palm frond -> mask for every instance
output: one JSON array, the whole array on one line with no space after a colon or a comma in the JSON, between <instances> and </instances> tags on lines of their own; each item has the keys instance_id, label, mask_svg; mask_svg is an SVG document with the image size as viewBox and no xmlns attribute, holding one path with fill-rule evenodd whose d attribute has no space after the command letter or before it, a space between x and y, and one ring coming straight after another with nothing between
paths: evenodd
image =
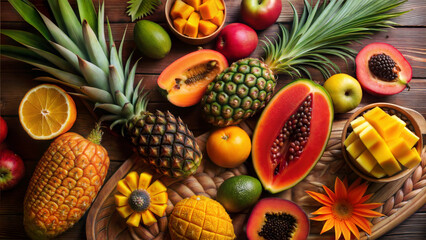
<instances>
[{"instance_id":1,"label":"palm frond","mask_svg":"<svg viewBox=\"0 0 426 240\"><path fill-rule=\"evenodd\" d=\"M131 18L132 22L136 20L137 19L145 17L152 14L155 10L161 3L161 1L159 0L131 0L129 1L128 2L128 8L127 12L128 14Z\"/></svg>"}]
</instances>

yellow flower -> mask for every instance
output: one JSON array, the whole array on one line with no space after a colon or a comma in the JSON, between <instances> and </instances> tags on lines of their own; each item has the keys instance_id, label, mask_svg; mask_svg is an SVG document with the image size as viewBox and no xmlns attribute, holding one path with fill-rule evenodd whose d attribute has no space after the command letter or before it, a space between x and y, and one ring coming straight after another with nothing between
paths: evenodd
<instances>
[{"instance_id":1,"label":"yellow flower","mask_svg":"<svg viewBox=\"0 0 426 240\"><path fill-rule=\"evenodd\" d=\"M323 187L327 195L310 191L306 191L311 197L325 206L323 206L311 214L319 215L310 219L320 221L326 221L321 232L321 234L328 231L334 227L335 231L335 239L339 239L341 235L347 240L351 239L351 232L358 240L360 237L357 226L369 234L371 234L371 223L365 218L370 218L382 216L381 213L371 210L381 206L383 203L364 203L373 195L371 194L363 196L368 187L366 183L360 184L361 179L357 179L348 189L346 181L342 182L339 178L336 178L334 192L327 187L323 185Z\"/></svg>"},{"instance_id":2,"label":"yellow flower","mask_svg":"<svg viewBox=\"0 0 426 240\"><path fill-rule=\"evenodd\" d=\"M158 180L151 184L152 175L145 173L141 173L139 177L138 172L134 171L129 173L126 177L117 183L117 191L121 194L116 194L114 195L118 213L124 218L129 217L126 223L133 227L138 227L141 220L147 226L151 225L157 221L153 213L158 216L163 216L167 207L168 196L166 187Z\"/></svg>"}]
</instances>

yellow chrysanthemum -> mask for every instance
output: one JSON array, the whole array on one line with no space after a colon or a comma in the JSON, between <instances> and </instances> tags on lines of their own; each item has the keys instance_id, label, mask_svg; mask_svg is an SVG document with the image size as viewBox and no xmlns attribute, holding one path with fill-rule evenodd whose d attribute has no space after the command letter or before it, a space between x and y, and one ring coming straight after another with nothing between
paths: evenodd
<instances>
[{"instance_id":1,"label":"yellow chrysanthemum","mask_svg":"<svg viewBox=\"0 0 426 240\"><path fill-rule=\"evenodd\" d=\"M361 238L357 226L369 234L371 234L371 223L365 218L370 218L382 216L381 213L371 210L380 207L383 203L364 203L372 196L371 194L363 196L368 187L366 183L360 184L361 179L358 179L348 188L346 181L342 182L339 178L336 178L334 192L327 187L323 185L323 187L327 195L310 191L306 191L311 197L325 206L323 206L311 214L319 215L310 219L320 221L326 221L321 232L321 234L328 231L334 227L335 231L335 239L339 239L341 235L347 240L351 239L351 232L357 239Z\"/></svg>"},{"instance_id":2,"label":"yellow chrysanthemum","mask_svg":"<svg viewBox=\"0 0 426 240\"><path fill-rule=\"evenodd\" d=\"M158 180L151 184L152 175L145 173L141 173L139 177L138 172L134 171L129 173L126 177L117 183L117 191L121 194L116 194L114 195L117 208L116 209L123 218L129 217L126 222L129 225L133 227L138 227L141 219L146 226L151 225L157 221L154 215L163 216L167 207L168 196L166 187Z\"/></svg>"}]
</instances>

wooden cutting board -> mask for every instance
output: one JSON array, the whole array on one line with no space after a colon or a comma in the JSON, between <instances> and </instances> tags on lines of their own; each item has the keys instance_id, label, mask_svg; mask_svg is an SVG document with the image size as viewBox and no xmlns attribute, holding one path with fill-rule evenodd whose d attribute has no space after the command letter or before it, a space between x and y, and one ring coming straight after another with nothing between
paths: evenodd
<instances>
[{"instance_id":1,"label":"wooden cutting board","mask_svg":"<svg viewBox=\"0 0 426 240\"><path fill-rule=\"evenodd\" d=\"M148 228L141 226L137 228L128 227L115 210L114 197L116 183L132 170L140 171L149 171L149 167L140 164L136 155L126 160L104 186L90 210L86 224L87 240L104 239L168 239L167 220L166 215L158 219L158 223ZM422 157L422 163L417 167L406 177L391 183L370 183L367 193L374 193L371 202L384 202L383 206L375 210L384 214L384 216L372 220L372 235L368 236L363 232L360 239L376 239L399 224L426 203L426 154L423 148ZM261 197L268 197L272 196L295 201L311 217L310 213L316 210L320 205L306 194L305 190L322 191L323 184L333 189L335 177L347 177L350 182L357 178L356 174L346 164L341 153L341 140L342 130L346 120L338 120L333 123L331 136L323 156L305 179L292 188L275 195L264 193ZM169 206L166 211L167 216L172 210L174 205L182 199L195 194L202 194L215 199L217 189L224 180L235 175L247 174L251 167L251 163L247 163L248 168L244 164L234 169L226 169L215 166L205 157L202 164L194 175L185 179L173 179L162 177L161 179L168 188L169 200ZM237 239L246 239L244 228L249 212L247 211L243 213L231 215ZM311 227L309 239L335 239L332 231L319 235L324 222L311 221ZM422 134L426 134L426 122L422 115L412 110L406 110L419 122ZM196 138L198 143L204 152L208 134L208 132ZM245 124L240 126L251 135L252 129Z\"/></svg>"}]
</instances>

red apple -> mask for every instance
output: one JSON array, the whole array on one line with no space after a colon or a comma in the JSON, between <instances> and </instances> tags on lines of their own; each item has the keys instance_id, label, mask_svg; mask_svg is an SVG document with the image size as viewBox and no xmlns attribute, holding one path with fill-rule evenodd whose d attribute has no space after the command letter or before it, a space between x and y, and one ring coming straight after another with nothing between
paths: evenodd
<instances>
[{"instance_id":1,"label":"red apple","mask_svg":"<svg viewBox=\"0 0 426 240\"><path fill-rule=\"evenodd\" d=\"M282 5L281 0L242 0L241 7L241 16L243 21L253 28L257 30L261 30L265 29L275 23L278 18L280 14L282 9Z\"/></svg>"},{"instance_id":2,"label":"red apple","mask_svg":"<svg viewBox=\"0 0 426 240\"><path fill-rule=\"evenodd\" d=\"M238 23L232 23L223 28L219 35L217 39L216 46L216 50L223 54L229 61L234 61L243 58L248 57L256 48L258 43L258 39L257 34L253 29L248 26L244 24Z\"/></svg>"},{"instance_id":3,"label":"red apple","mask_svg":"<svg viewBox=\"0 0 426 240\"><path fill-rule=\"evenodd\" d=\"M16 185L22 178L24 174L25 169L24 164L21 158L17 155L11 151L7 149L2 149L0 152L0 190L6 190L10 189Z\"/></svg>"},{"instance_id":4,"label":"red apple","mask_svg":"<svg viewBox=\"0 0 426 240\"><path fill-rule=\"evenodd\" d=\"M7 125L5 120L0 116L0 145L3 142L7 135L8 130Z\"/></svg>"}]
</instances>

